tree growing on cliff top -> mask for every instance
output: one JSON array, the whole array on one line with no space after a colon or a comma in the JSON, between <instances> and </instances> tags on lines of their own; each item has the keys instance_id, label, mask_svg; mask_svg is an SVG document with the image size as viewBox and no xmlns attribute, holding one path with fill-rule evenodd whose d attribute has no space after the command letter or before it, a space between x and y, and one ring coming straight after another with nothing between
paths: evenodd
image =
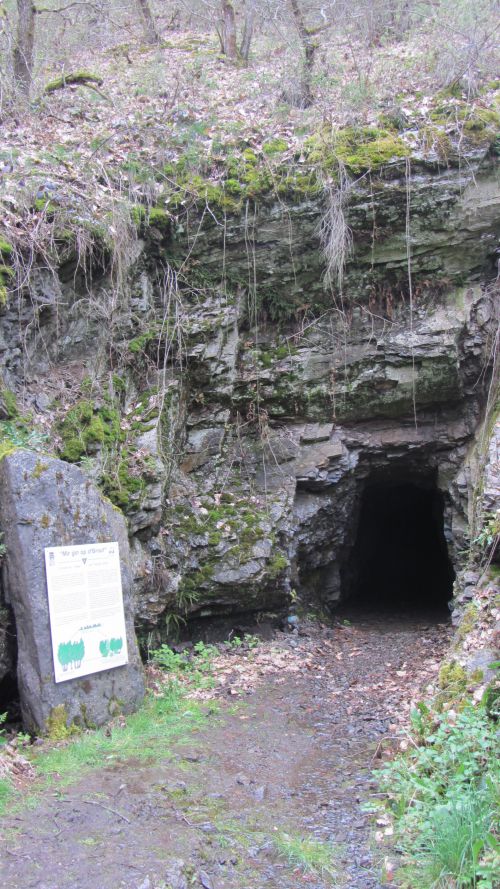
<instances>
[{"instance_id":1,"label":"tree growing on cliff top","mask_svg":"<svg viewBox=\"0 0 500 889\"><path fill-rule=\"evenodd\" d=\"M234 62L248 62L250 48L253 35L256 11L256 0L244 0L238 5L232 0L218 0L218 7L212 7L212 14L215 21L215 26L222 52L227 58ZM237 23L237 17L243 20L241 39L238 46Z\"/></svg>"},{"instance_id":2,"label":"tree growing on cliff top","mask_svg":"<svg viewBox=\"0 0 500 889\"><path fill-rule=\"evenodd\" d=\"M17 24L16 35L13 53L13 69L16 86L24 96L29 96L31 87L34 61L35 29L36 8L32 0L17 0Z\"/></svg>"},{"instance_id":3,"label":"tree growing on cliff top","mask_svg":"<svg viewBox=\"0 0 500 889\"><path fill-rule=\"evenodd\" d=\"M145 35L149 44L154 45L160 43L160 36L151 7L149 0L137 0L138 8L143 22Z\"/></svg>"},{"instance_id":4,"label":"tree growing on cliff top","mask_svg":"<svg viewBox=\"0 0 500 889\"><path fill-rule=\"evenodd\" d=\"M322 8L324 22L315 26L308 25L306 21L306 5L300 0L288 0L297 32L302 45L303 55L303 64L298 93L294 98L294 103L300 107L307 107L313 103L312 80L314 64L317 51L319 47L319 35L327 29L332 27L333 21L329 19Z\"/></svg>"},{"instance_id":5,"label":"tree growing on cliff top","mask_svg":"<svg viewBox=\"0 0 500 889\"><path fill-rule=\"evenodd\" d=\"M422 55L423 68L436 73L437 85L466 84L473 92L486 76L495 76L495 53L498 40L498 0L440 0L424 3L413 0L237 0L71 0L0 0L0 101L11 97L10 87L14 81L17 93L28 97L37 71L55 68L63 75L71 71L76 53L116 47L122 41L127 53L133 51L134 39L168 51L169 47L161 44L161 36L165 29L180 27L203 35L217 33L222 55L233 62L248 61L254 34L260 37L260 46L272 72L273 60L288 50L293 66L291 79L298 80L297 87L283 90L284 96L297 106L306 107L318 98L318 83L333 78L339 84L342 80L343 58L351 61L360 82L370 78L371 69L370 52L405 39ZM333 48L338 69L331 74L325 68L325 59ZM343 88L356 92L353 76ZM300 48L302 63L297 65L297 52Z\"/></svg>"}]
</instances>

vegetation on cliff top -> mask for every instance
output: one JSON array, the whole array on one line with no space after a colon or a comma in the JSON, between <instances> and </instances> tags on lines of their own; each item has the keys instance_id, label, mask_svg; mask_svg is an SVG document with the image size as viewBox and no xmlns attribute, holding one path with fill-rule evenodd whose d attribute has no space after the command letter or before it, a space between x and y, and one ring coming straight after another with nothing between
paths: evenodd
<instances>
[{"instance_id":1,"label":"vegetation on cliff top","mask_svg":"<svg viewBox=\"0 0 500 889\"><path fill-rule=\"evenodd\" d=\"M75 19L72 40L53 17L54 33L37 28L31 106L7 89L1 95L5 140L0 151L0 201L6 246L0 264L0 309L17 285L12 273L18 268L21 253L37 251L57 263L76 260L87 266L90 254L105 263L138 229L152 228L163 237L170 231L170 219L178 223L193 204L210 214L241 213L247 202L271 196L279 200L316 196L341 165L354 178L411 157L434 163L452 163L461 152L486 148L498 130L498 82L490 79L495 65L486 2L452 11L443 0L428 18L406 3L405 13L388 13L389 4L378 3L367 20L356 13L356 3L318 30L314 12L307 4L295 4L303 10L305 32L289 4L282 4L283 35L267 30L269 9L256 5L257 29L245 67L229 64L230 54L194 13L188 22L195 31L182 31L184 13L174 9L175 29L170 26L168 38L144 46L143 22L129 20L126 29L114 19L109 38L105 29L95 34L95 22L86 30ZM295 90L299 62L309 45L308 102L298 103ZM0 67L8 74L10 19L0 36ZM161 17L156 20L156 37L167 37Z\"/></svg>"}]
</instances>

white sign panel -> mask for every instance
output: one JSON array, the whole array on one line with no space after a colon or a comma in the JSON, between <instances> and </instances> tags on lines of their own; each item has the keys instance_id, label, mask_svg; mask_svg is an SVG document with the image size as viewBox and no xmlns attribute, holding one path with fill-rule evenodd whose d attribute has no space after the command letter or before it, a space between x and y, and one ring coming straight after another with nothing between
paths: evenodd
<instances>
[{"instance_id":1,"label":"white sign panel","mask_svg":"<svg viewBox=\"0 0 500 889\"><path fill-rule=\"evenodd\" d=\"M45 559L55 679L56 683L120 666L128 662L128 657L118 542L45 548Z\"/></svg>"}]
</instances>

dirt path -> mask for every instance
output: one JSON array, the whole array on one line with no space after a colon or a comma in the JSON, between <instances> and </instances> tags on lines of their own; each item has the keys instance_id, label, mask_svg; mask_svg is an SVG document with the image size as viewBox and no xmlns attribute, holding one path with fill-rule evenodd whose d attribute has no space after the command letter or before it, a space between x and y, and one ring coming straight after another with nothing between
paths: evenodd
<instances>
[{"instance_id":1,"label":"dirt path","mask_svg":"<svg viewBox=\"0 0 500 889\"><path fill-rule=\"evenodd\" d=\"M359 615L351 617L352 625L332 628L307 624L307 635L295 637L283 635L250 653L227 656L221 668L218 695L222 702L222 717L207 719L207 727L174 748L173 756L159 763L130 762L101 766L77 784L58 792L56 787L45 794L38 806L6 820L0 841L0 886L13 889L185 889L192 885L209 889L321 889L344 886L356 889L377 889L382 885L369 843L369 818L361 808L370 796L374 757L382 739L394 734L420 684L434 676L447 636L447 627L418 618ZM295 862L298 838L310 842L299 850L315 857L320 841L331 854L332 870L306 871Z\"/></svg>"}]
</instances>

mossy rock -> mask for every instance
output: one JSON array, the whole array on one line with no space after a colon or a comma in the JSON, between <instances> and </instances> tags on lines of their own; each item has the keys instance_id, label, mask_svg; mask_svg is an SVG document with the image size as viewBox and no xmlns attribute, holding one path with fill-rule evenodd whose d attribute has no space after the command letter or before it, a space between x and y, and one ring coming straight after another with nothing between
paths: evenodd
<instances>
[{"instance_id":1,"label":"mossy rock","mask_svg":"<svg viewBox=\"0 0 500 889\"><path fill-rule=\"evenodd\" d=\"M288 147L287 143L284 139L278 138L266 140L262 146L262 150L264 154L268 156L272 156L277 154L281 154L287 151Z\"/></svg>"},{"instance_id":2,"label":"mossy rock","mask_svg":"<svg viewBox=\"0 0 500 889\"><path fill-rule=\"evenodd\" d=\"M68 714L64 703L53 707L47 719L46 728L46 735L52 741L63 741L78 733L80 729L72 723L68 724Z\"/></svg>"},{"instance_id":3,"label":"mossy rock","mask_svg":"<svg viewBox=\"0 0 500 889\"><path fill-rule=\"evenodd\" d=\"M136 204L131 207L130 213L132 221L137 228L144 230L150 227L158 229L162 234L166 234L170 232L171 224L171 216L167 209L160 206L156 206L148 208L140 204Z\"/></svg>"},{"instance_id":4,"label":"mossy rock","mask_svg":"<svg viewBox=\"0 0 500 889\"><path fill-rule=\"evenodd\" d=\"M305 159L291 161L282 157L288 150L288 143L282 137L265 140L260 150L235 144L231 152L218 155L217 159L199 158L195 166L189 149L183 155L163 168L163 175L169 183L165 198L167 210L175 212L192 203L203 204L230 214L240 214L246 200L266 199L272 195L287 196L292 200L315 196L322 190L320 173L336 174L340 161L354 174L380 168L395 160L402 160L411 154L411 150L397 132L390 128L364 127L351 127L332 132L317 134L306 140L304 147ZM142 207L132 209L133 220L138 225L154 225L155 207L149 213ZM166 222L160 218L158 224Z\"/></svg>"},{"instance_id":5,"label":"mossy rock","mask_svg":"<svg viewBox=\"0 0 500 889\"><path fill-rule=\"evenodd\" d=\"M153 326L128 342L128 348L130 353L137 354L141 354L146 351L149 344L154 341L157 340L160 332L158 326Z\"/></svg>"},{"instance_id":6,"label":"mossy rock","mask_svg":"<svg viewBox=\"0 0 500 889\"><path fill-rule=\"evenodd\" d=\"M0 237L0 253L3 258L10 258L13 252L13 247L11 243L4 239L5 238Z\"/></svg>"},{"instance_id":7,"label":"mossy rock","mask_svg":"<svg viewBox=\"0 0 500 889\"><path fill-rule=\"evenodd\" d=\"M15 276L15 270L10 266L0 262L0 307L4 306L8 303L9 290L9 286L12 280Z\"/></svg>"},{"instance_id":8,"label":"mossy rock","mask_svg":"<svg viewBox=\"0 0 500 889\"><path fill-rule=\"evenodd\" d=\"M454 103L450 104L445 102L437 105L430 113L430 119L437 125L447 129L448 134L452 130L458 136L464 136L470 143L478 145L489 142L493 142L498 135L500 128L500 110L473 105L465 101L460 104Z\"/></svg>"},{"instance_id":9,"label":"mossy rock","mask_svg":"<svg viewBox=\"0 0 500 889\"><path fill-rule=\"evenodd\" d=\"M4 440L0 439L0 460L1 460L13 453L17 450L20 446L13 443L9 440Z\"/></svg>"},{"instance_id":10,"label":"mossy rock","mask_svg":"<svg viewBox=\"0 0 500 889\"><path fill-rule=\"evenodd\" d=\"M154 470L144 458L140 465L134 464L132 444L126 444L126 433L121 427L119 410L109 404L96 409L92 401L83 399L69 410L58 428L62 441L59 451L61 458L69 462L79 462L82 458L102 448L106 449L114 457L110 462L111 468L101 474L98 485L114 505L125 511L139 502L146 488L145 474ZM138 432L144 431L144 422L136 422L132 437Z\"/></svg>"},{"instance_id":11,"label":"mossy rock","mask_svg":"<svg viewBox=\"0 0 500 889\"><path fill-rule=\"evenodd\" d=\"M440 668L438 681L440 689L454 694L458 694L464 692L467 686L467 671L457 662L453 660L443 663Z\"/></svg>"},{"instance_id":12,"label":"mossy rock","mask_svg":"<svg viewBox=\"0 0 500 889\"><path fill-rule=\"evenodd\" d=\"M336 172L341 161L350 171L356 174L371 170L376 170L396 160L401 160L411 155L411 149L395 131L373 127L349 127L331 133L314 136L306 141L306 150L309 161L330 172Z\"/></svg>"},{"instance_id":13,"label":"mossy rock","mask_svg":"<svg viewBox=\"0 0 500 889\"><path fill-rule=\"evenodd\" d=\"M500 678L495 678L487 687L483 696L482 702L490 718L498 720L500 719Z\"/></svg>"},{"instance_id":14,"label":"mossy rock","mask_svg":"<svg viewBox=\"0 0 500 889\"><path fill-rule=\"evenodd\" d=\"M285 554L278 551L267 564L266 569L267 574L270 579L275 579L289 568L290 563Z\"/></svg>"},{"instance_id":15,"label":"mossy rock","mask_svg":"<svg viewBox=\"0 0 500 889\"><path fill-rule=\"evenodd\" d=\"M147 487L144 478L139 474L134 474L131 470L131 459L127 450L119 458L116 466L112 472L108 472L101 476L100 482L100 486L104 493L111 501L116 506L126 512L132 502L135 504Z\"/></svg>"},{"instance_id":16,"label":"mossy rock","mask_svg":"<svg viewBox=\"0 0 500 889\"><path fill-rule=\"evenodd\" d=\"M120 426L120 416L117 410L111 407L103 407L96 410L92 402L88 400L83 400L72 406L59 426L58 430L62 439L60 450L60 457L69 462L77 462L98 445L115 445L123 441L125 436Z\"/></svg>"}]
</instances>

